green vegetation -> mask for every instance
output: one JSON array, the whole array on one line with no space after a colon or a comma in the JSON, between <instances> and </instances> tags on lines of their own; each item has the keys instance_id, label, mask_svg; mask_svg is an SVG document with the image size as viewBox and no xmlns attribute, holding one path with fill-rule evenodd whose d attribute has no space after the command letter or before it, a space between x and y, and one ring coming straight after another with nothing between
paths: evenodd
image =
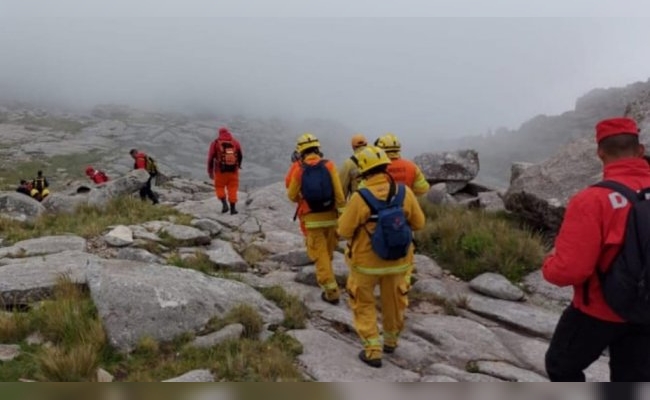
<instances>
[{"instance_id":1,"label":"green vegetation","mask_svg":"<svg viewBox=\"0 0 650 400\"><path fill-rule=\"evenodd\" d=\"M285 317L281 325L287 329L304 329L306 325L306 321L308 317L308 309L300 299L296 296L288 294L281 286L273 286L271 287L257 289L268 299L272 301L279 307L283 309Z\"/></svg>"},{"instance_id":2,"label":"green vegetation","mask_svg":"<svg viewBox=\"0 0 650 400\"><path fill-rule=\"evenodd\" d=\"M40 127L62 132L74 133L78 133L83 129L89 125L75 120L50 116L46 117L24 116L20 119L12 122L13 124L26 126L26 128L33 126Z\"/></svg>"},{"instance_id":3,"label":"green vegetation","mask_svg":"<svg viewBox=\"0 0 650 400\"><path fill-rule=\"evenodd\" d=\"M28 161L16 163L10 163L0 160L0 190L14 190L22 179L30 180L35 178L38 170L42 170L50 182L53 187L57 186L58 169L64 169L67 173L68 178L81 178L85 179L84 171L86 166L94 163L102 157L101 153L95 150L90 150L89 152L66 155L59 155L48 157L43 157Z\"/></svg>"},{"instance_id":4,"label":"green vegetation","mask_svg":"<svg viewBox=\"0 0 650 400\"><path fill-rule=\"evenodd\" d=\"M262 319L252 307L245 305L234 308L224 319L213 319L211 328L217 328L229 323L242 323L245 327L245 338L227 341L211 348L195 348L188 343L194 338L189 334L182 335L170 342L160 343L149 337L141 338L135 350L129 355L120 354L110 347L93 303L84 288L71 282L68 278L62 277L55 290L52 300L44 301L27 312L14 312L0 315L0 343L20 343L21 355L13 360L0 363L0 381L15 381L22 378L43 381L95 381L98 367L104 368L119 381L158 381L171 378L195 369L209 369L221 379L229 381L300 381L304 380L293 359L303 351L300 343L284 333L278 332L266 341L259 341L258 336L262 328ZM25 339L31 332L39 332L46 342L42 345L28 345Z\"/></svg>"},{"instance_id":5,"label":"green vegetation","mask_svg":"<svg viewBox=\"0 0 650 400\"><path fill-rule=\"evenodd\" d=\"M0 218L0 230L7 241L12 242L42 236L60 234L75 234L87 238L99 235L110 226L122 224L126 225L142 223L146 221L164 219L175 216L178 224L189 224L192 218L179 212L172 208L161 205L154 206L135 197L123 196L112 200L105 209L89 206L82 206L73 214L44 214L33 222L21 222Z\"/></svg>"},{"instance_id":6,"label":"green vegetation","mask_svg":"<svg viewBox=\"0 0 650 400\"><path fill-rule=\"evenodd\" d=\"M416 234L416 241L419 251L434 258L445 268L464 280L469 280L485 272L495 272L503 275L516 283L528 273L540 267L546 250L541 236L528 229L519 227L516 221L503 214L449 206L437 206L424 202L423 208L427 216L427 223L424 229Z\"/></svg>"}]
</instances>

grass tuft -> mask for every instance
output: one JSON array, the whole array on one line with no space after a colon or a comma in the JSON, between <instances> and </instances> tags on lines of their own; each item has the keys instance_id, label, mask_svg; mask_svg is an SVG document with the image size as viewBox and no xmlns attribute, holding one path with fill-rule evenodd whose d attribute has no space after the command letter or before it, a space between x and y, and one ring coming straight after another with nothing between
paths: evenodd
<instances>
[{"instance_id":1,"label":"grass tuft","mask_svg":"<svg viewBox=\"0 0 650 400\"><path fill-rule=\"evenodd\" d=\"M303 329L305 328L308 315L308 309L300 299L296 296L288 294L281 286L273 286L271 287L257 289L262 293L264 297L273 302L284 311L284 315L285 317L282 323L282 326L288 329Z\"/></svg>"},{"instance_id":2,"label":"grass tuft","mask_svg":"<svg viewBox=\"0 0 650 400\"><path fill-rule=\"evenodd\" d=\"M138 198L129 196L122 196L112 200L105 209L91 206L82 206L73 214L44 214L33 222L20 222L0 217L0 231L4 232L5 239L10 243L26 239L48 235L65 234L75 234L87 238L101 235L109 226L120 225L131 225L153 220L159 220L172 216L178 217L180 223L189 223L191 217L180 213L175 209L162 205L153 205Z\"/></svg>"},{"instance_id":3,"label":"grass tuft","mask_svg":"<svg viewBox=\"0 0 650 400\"><path fill-rule=\"evenodd\" d=\"M478 210L447 206L439 206L423 203L428 222L423 230L416 233L416 240L419 251L434 258L445 268L464 280L470 280L485 272L497 272L514 282L518 282L528 273L540 267L546 250L541 236L529 230L517 227L516 223L500 214Z\"/></svg>"}]
</instances>

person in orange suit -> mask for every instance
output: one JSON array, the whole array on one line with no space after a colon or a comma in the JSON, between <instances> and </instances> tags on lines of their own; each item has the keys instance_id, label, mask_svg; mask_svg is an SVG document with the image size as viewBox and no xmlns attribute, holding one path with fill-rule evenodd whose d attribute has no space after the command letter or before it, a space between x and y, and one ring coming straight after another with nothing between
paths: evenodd
<instances>
[{"instance_id":1,"label":"person in orange suit","mask_svg":"<svg viewBox=\"0 0 650 400\"><path fill-rule=\"evenodd\" d=\"M240 144L226 127L221 127L218 132L218 137L212 143L209 150L207 161L207 171L209 176L213 181L217 198L222 202L222 213L227 213L229 210L232 216L239 213L236 209L237 197L239 186L239 172L243 158L243 152Z\"/></svg>"}]
</instances>

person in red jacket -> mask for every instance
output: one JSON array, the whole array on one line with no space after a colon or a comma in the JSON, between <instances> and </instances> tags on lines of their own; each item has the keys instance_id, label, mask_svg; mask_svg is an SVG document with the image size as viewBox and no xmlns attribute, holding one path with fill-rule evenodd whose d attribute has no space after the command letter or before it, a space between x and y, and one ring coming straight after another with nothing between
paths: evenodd
<instances>
[{"instance_id":1,"label":"person in red jacket","mask_svg":"<svg viewBox=\"0 0 650 400\"><path fill-rule=\"evenodd\" d=\"M610 361L610 376L612 381L650 381L650 327L627 323L609 307L604 298L598 276L598 271L606 271L622 246L630 203L620 194L608 189L588 186L570 199L553 249L544 261L542 269L544 279L557 286L573 286L574 292L572 303L563 313L557 325L545 358L547 372L551 381L585 381L584 370L601 356L605 349L609 347ZM596 126L597 153L604 166L604 179L616 181L635 190L650 187L650 167L643 157L645 149L639 142L639 131L635 121L627 118L614 118L599 122Z\"/></svg>"},{"instance_id":2,"label":"person in red jacket","mask_svg":"<svg viewBox=\"0 0 650 400\"><path fill-rule=\"evenodd\" d=\"M158 195L151 188L152 181L156 176L158 172L153 159L143 152L141 152L136 149L131 149L129 153L134 160L134 169L145 169L150 175L147 181L139 191L140 197L143 201L148 197L154 205L159 203Z\"/></svg>"},{"instance_id":3,"label":"person in red jacket","mask_svg":"<svg viewBox=\"0 0 650 400\"><path fill-rule=\"evenodd\" d=\"M94 167L90 166L88 166L85 171L86 174L88 178L92 180L95 184L99 184L107 182L109 179L106 174L102 171L94 169Z\"/></svg>"},{"instance_id":4,"label":"person in red jacket","mask_svg":"<svg viewBox=\"0 0 650 400\"><path fill-rule=\"evenodd\" d=\"M234 138L227 128L221 127L219 130L218 138L213 141L210 147L207 160L207 171L210 178L214 180L214 185L217 198L222 201L222 213L226 213L230 210L231 215L238 214L236 207L239 184L239 172L243 158L242 148L239 142Z\"/></svg>"}]
</instances>

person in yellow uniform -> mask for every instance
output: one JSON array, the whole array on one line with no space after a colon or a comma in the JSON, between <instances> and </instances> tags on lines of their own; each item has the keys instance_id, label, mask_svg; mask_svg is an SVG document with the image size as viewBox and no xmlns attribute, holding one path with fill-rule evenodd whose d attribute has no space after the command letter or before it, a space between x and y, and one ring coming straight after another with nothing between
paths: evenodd
<instances>
[{"instance_id":1,"label":"person in yellow uniform","mask_svg":"<svg viewBox=\"0 0 650 400\"><path fill-rule=\"evenodd\" d=\"M383 149L386 153L391 161L387 169L388 172L396 182L405 184L410 188L417 197L425 194L430 190L430 185L417 165L412 161L401 157L401 144L397 136L391 133L387 133L376 140L375 145ZM412 283L413 259L409 260L411 266L406 275L406 280L409 285Z\"/></svg>"},{"instance_id":2,"label":"person in yellow uniform","mask_svg":"<svg viewBox=\"0 0 650 400\"><path fill-rule=\"evenodd\" d=\"M408 304L407 294L409 287L405 279L413 254L412 231L423 229L425 222L425 216L412 190L405 185L396 183L386 171L391 162L383 150L374 146L369 146L357 154L358 165L362 180L359 190L353 194L338 221L338 233L340 237L348 240L345 258L350 270L346 288L350 298L349 303L353 313L355 328L365 347L358 355L361 360L372 367L381 368L383 353L393 353L398 345L398 337L404 326L404 312ZM374 289L378 284L380 288L381 308L383 319L383 344L380 337L377 320Z\"/></svg>"},{"instance_id":3,"label":"person in yellow uniform","mask_svg":"<svg viewBox=\"0 0 650 400\"><path fill-rule=\"evenodd\" d=\"M413 191L416 196L420 196L425 194L429 191L430 186L424 175L419 168L413 161L401 157L401 144L397 136L391 133L387 133L376 140L375 145L384 150L392 163L388 167L388 172L396 182L405 184Z\"/></svg>"},{"instance_id":4,"label":"person in yellow uniform","mask_svg":"<svg viewBox=\"0 0 650 400\"><path fill-rule=\"evenodd\" d=\"M320 150L320 142L312 133L305 133L298 138L296 148L300 155L300 165L294 169L289 180L287 191L289 200L298 204L297 214L304 229L308 256L315 264L317 280L319 285L323 291L321 297L325 301L332 304L338 304L340 299L340 291L332 267L333 254L338 244L338 239L336 231L338 216L345 206L345 200L335 165L332 161L322 158Z\"/></svg>"},{"instance_id":5,"label":"person in yellow uniform","mask_svg":"<svg viewBox=\"0 0 650 400\"><path fill-rule=\"evenodd\" d=\"M363 134L355 134L351 139L351 146L354 154L345 160L339 173L339 177L343 190L344 197L348 199L352 193L356 190L360 179L356 161L356 154L368 145L367 140Z\"/></svg>"}]
</instances>

